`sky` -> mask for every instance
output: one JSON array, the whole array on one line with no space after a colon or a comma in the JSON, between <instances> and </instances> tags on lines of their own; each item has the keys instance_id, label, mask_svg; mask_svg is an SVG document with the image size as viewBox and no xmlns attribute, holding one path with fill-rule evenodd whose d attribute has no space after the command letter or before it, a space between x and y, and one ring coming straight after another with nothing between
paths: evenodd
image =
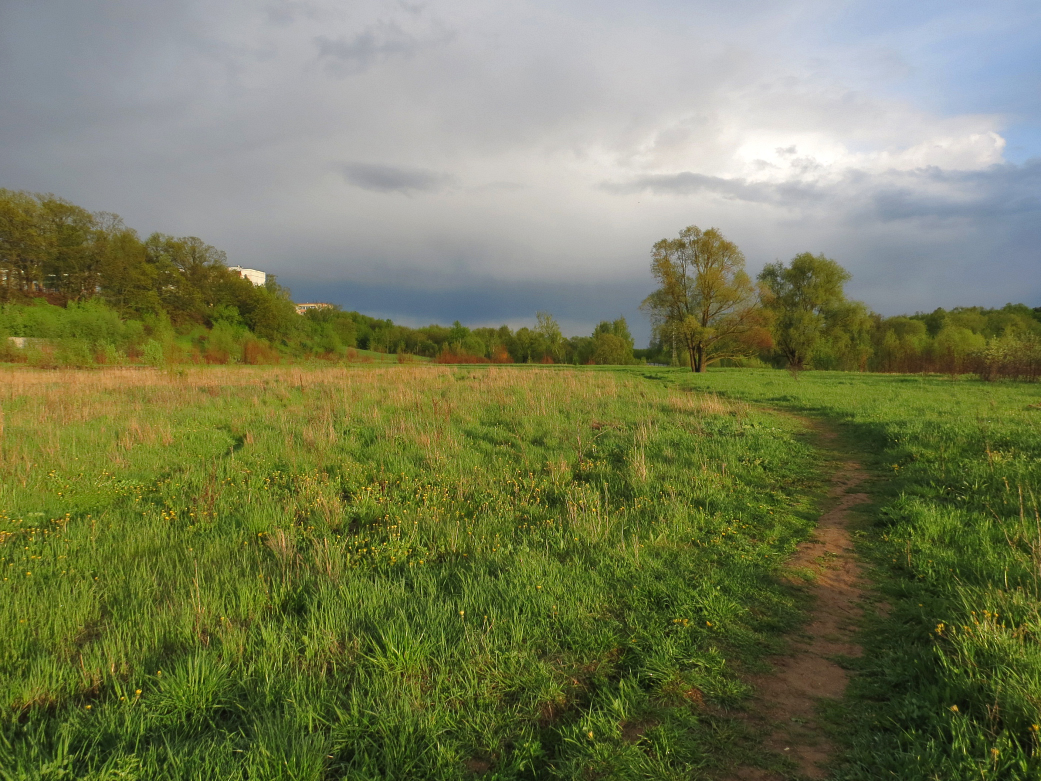
<instances>
[{"instance_id":1,"label":"sky","mask_svg":"<svg viewBox=\"0 0 1041 781\"><path fill-rule=\"evenodd\" d=\"M854 274L846 293L886 315L961 306L1041 305L1041 3L869 0L719 1L515 0L511 3L332 0L76 0L0 0L0 187L54 193L92 210L115 212L139 232L197 236L227 252L231 263L275 273L297 299L325 301L408 324L531 325L536 311L551 311L568 334L589 333L599 320L626 316L640 344L651 332L638 304L654 287L648 268L652 244L690 225L718 228L744 251L750 272L805 251L831 256Z\"/></svg>"}]
</instances>

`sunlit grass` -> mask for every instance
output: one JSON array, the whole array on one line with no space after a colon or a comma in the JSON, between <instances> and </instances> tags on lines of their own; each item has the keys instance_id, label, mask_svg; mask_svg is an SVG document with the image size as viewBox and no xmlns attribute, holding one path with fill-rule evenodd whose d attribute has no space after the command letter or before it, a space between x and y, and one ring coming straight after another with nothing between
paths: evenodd
<instances>
[{"instance_id":1,"label":"sunlit grass","mask_svg":"<svg viewBox=\"0 0 1041 781\"><path fill-rule=\"evenodd\" d=\"M726 371L699 377L659 371L656 375L702 391L724 392L731 397L800 410L842 423L853 447L872 458L880 506L861 548L872 556L888 610L863 633L867 649L844 720L849 728L850 751L843 779L1036 779L1041 777L1041 520L1041 385L1024 383L991 383L935 377L805 373L797 380L780 372Z\"/></svg>"},{"instance_id":2,"label":"sunlit grass","mask_svg":"<svg viewBox=\"0 0 1041 781\"><path fill-rule=\"evenodd\" d=\"M0 778L447 778L704 777L748 747L723 708L740 705L748 692L737 673L776 645L777 633L797 619L796 594L773 574L811 524L815 460L788 423L739 403L607 371L405 366L382 368L202 368L163 372L123 369L88 372L12 370L1 372L0 605Z\"/></svg>"}]
</instances>

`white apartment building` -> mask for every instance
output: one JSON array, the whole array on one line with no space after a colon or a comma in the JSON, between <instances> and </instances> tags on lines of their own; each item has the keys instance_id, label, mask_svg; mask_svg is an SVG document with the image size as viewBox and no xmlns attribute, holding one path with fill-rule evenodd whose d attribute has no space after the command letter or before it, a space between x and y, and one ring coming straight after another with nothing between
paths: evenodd
<instances>
[{"instance_id":1,"label":"white apartment building","mask_svg":"<svg viewBox=\"0 0 1041 781\"><path fill-rule=\"evenodd\" d=\"M265 286L267 274L265 272L248 268L244 268L240 266L230 266L229 270L237 272L242 277L250 281L256 286Z\"/></svg>"}]
</instances>

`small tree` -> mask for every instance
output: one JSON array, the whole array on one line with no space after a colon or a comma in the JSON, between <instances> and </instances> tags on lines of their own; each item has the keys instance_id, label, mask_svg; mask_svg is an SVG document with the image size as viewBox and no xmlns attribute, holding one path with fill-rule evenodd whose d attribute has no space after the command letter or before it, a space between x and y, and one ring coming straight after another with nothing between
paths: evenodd
<instances>
[{"instance_id":1,"label":"small tree","mask_svg":"<svg viewBox=\"0 0 1041 781\"><path fill-rule=\"evenodd\" d=\"M634 342L624 316L614 321L601 321L594 330L592 337L591 352L589 357L593 363L600 364L623 365L635 363L633 355Z\"/></svg>"},{"instance_id":2,"label":"small tree","mask_svg":"<svg viewBox=\"0 0 1041 781\"><path fill-rule=\"evenodd\" d=\"M735 244L729 241L715 228L705 231L690 225L675 239L664 239L656 243L652 251L651 272L661 286L643 301L640 308L649 315L657 337L664 343L672 342L686 349L692 371L703 372L709 364L724 358L743 357L770 346L770 337L766 328L758 290L744 270L745 258Z\"/></svg>"}]
</instances>

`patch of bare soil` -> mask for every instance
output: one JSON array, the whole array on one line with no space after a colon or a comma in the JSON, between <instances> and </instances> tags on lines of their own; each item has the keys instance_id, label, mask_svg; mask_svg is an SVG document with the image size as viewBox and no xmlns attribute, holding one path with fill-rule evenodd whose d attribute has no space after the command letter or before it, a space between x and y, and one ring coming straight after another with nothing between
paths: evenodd
<instances>
[{"instance_id":1,"label":"patch of bare soil","mask_svg":"<svg viewBox=\"0 0 1041 781\"><path fill-rule=\"evenodd\" d=\"M748 678L756 693L749 719L764 735L763 750L790 758L802 778L822 779L828 775L822 766L833 756L835 747L825 736L816 716L820 700L837 700L844 694L849 674L832 658L859 656L863 651L854 639L855 623L860 615L864 592L861 570L854 554L849 530L852 509L871 500L861 489L868 476L859 463L835 449L836 434L811 423L819 444L838 458L828 491L828 509L821 517L813 536L801 544L787 566L793 572L813 572L814 581L806 586L814 599L810 623L792 641L789 653L769 659L773 673ZM736 781L780 781L790 776L751 767L738 767L730 777Z\"/></svg>"}]
</instances>

